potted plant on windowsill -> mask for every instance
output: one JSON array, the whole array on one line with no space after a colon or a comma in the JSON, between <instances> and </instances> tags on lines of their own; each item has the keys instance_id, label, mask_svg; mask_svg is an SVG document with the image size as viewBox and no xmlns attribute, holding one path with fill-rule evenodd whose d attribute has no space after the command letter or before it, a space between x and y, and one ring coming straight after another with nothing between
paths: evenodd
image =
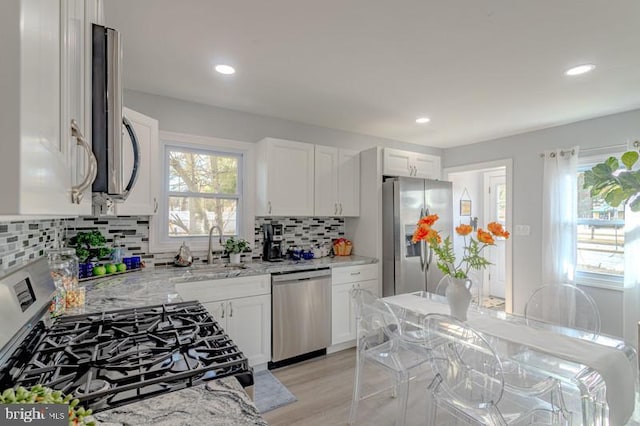
<instances>
[{"instance_id":1,"label":"potted plant on windowsill","mask_svg":"<svg viewBox=\"0 0 640 426\"><path fill-rule=\"evenodd\" d=\"M230 256L230 263L237 264L241 263L241 253L250 248L248 241L240 238L237 239L233 237L229 237L224 244L225 250Z\"/></svg>"}]
</instances>

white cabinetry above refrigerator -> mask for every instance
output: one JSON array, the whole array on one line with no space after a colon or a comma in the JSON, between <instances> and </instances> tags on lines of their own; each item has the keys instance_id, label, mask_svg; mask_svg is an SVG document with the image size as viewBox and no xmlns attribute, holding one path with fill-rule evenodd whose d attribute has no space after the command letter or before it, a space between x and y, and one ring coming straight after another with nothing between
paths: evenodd
<instances>
[{"instance_id":1,"label":"white cabinetry above refrigerator","mask_svg":"<svg viewBox=\"0 0 640 426\"><path fill-rule=\"evenodd\" d=\"M441 179L441 162L440 157L436 156L408 151L396 150L398 149L385 148L383 154L383 174L389 176L414 177L432 179Z\"/></svg>"}]
</instances>

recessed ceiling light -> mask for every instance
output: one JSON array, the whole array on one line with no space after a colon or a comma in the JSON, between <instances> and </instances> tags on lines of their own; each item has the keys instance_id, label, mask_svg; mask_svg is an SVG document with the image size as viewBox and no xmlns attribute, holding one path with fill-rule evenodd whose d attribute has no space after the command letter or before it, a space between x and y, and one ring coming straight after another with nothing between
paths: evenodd
<instances>
[{"instance_id":1,"label":"recessed ceiling light","mask_svg":"<svg viewBox=\"0 0 640 426\"><path fill-rule=\"evenodd\" d=\"M425 124L430 122L431 121L430 118L426 117L420 117L416 119L415 122L419 124Z\"/></svg>"},{"instance_id":2,"label":"recessed ceiling light","mask_svg":"<svg viewBox=\"0 0 640 426\"><path fill-rule=\"evenodd\" d=\"M215 70L219 73L227 75L234 74L235 70L232 66L224 64L219 64L215 66Z\"/></svg>"},{"instance_id":3,"label":"recessed ceiling light","mask_svg":"<svg viewBox=\"0 0 640 426\"><path fill-rule=\"evenodd\" d=\"M595 69L596 67L595 65L591 64L583 64L585 65L580 65L569 69L564 73L568 76L574 76L583 74L591 71Z\"/></svg>"}]
</instances>

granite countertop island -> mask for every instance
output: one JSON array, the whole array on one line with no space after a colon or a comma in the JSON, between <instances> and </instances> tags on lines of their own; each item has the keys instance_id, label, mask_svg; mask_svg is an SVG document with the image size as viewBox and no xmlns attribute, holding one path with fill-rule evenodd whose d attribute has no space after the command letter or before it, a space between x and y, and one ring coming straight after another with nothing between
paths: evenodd
<instances>
[{"instance_id":1,"label":"granite countertop island","mask_svg":"<svg viewBox=\"0 0 640 426\"><path fill-rule=\"evenodd\" d=\"M175 289L176 283L257 275L377 263L376 259L354 256L346 256L302 261L286 261L277 263L253 262L245 264L242 269L230 268L220 265L201 265L187 268L167 267L156 267L141 271L93 280L82 284L86 291L86 303L82 309L73 310L67 314L98 312L182 301ZM97 413L93 416L102 425L114 426L137 425L168 425L172 426L202 424L219 426L266 425L256 407L235 378L228 377L197 386L161 395L134 403Z\"/></svg>"}]
</instances>

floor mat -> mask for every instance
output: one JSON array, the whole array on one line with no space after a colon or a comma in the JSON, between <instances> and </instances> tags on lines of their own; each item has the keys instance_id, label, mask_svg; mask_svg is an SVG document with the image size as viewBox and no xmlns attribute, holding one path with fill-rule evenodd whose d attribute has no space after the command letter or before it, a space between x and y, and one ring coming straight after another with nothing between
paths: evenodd
<instances>
[{"instance_id":1,"label":"floor mat","mask_svg":"<svg viewBox=\"0 0 640 426\"><path fill-rule=\"evenodd\" d=\"M264 413L297 401L296 397L267 369L254 374L254 402L260 413Z\"/></svg>"}]
</instances>

